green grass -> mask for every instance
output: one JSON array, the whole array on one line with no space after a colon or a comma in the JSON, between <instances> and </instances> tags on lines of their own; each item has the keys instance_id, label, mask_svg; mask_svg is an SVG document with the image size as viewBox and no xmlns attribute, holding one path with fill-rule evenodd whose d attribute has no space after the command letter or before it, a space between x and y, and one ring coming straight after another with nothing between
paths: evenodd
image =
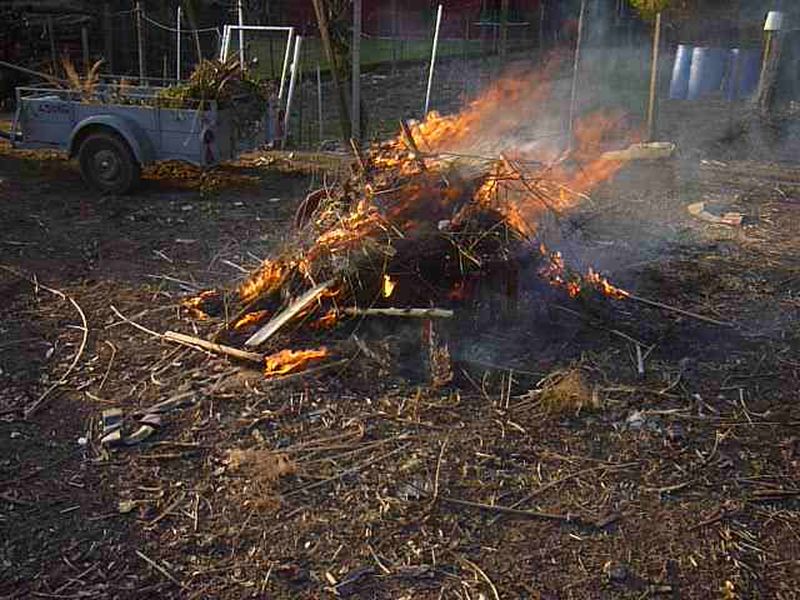
<instances>
[{"instance_id":1,"label":"green grass","mask_svg":"<svg viewBox=\"0 0 800 600\"><path fill-rule=\"evenodd\" d=\"M428 40L408 40L364 39L361 45L361 66L365 69L391 63L394 59L401 63L429 61L432 41ZM269 39L253 39L247 43L249 57L259 57L259 66L255 69L259 77L274 79L280 77L285 45L283 41L273 40L271 49ZM441 58L456 57L477 57L485 54L485 47L480 40L440 40L437 56ZM319 40L315 38L304 38L301 48L303 72L315 72L317 63L323 72L329 71L329 65ZM232 40L230 54L234 55L237 50Z\"/></svg>"}]
</instances>

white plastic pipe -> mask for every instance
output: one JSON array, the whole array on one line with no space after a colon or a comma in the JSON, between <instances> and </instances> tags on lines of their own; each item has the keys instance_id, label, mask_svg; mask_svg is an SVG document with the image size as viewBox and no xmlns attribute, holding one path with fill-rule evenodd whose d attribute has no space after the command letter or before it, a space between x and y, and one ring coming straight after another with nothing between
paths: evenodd
<instances>
[{"instance_id":1,"label":"white plastic pipe","mask_svg":"<svg viewBox=\"0 0 800 600\"><path fill-rule=\"evenodd\" d=\"M245 62L244 39L244 29L239 29L239 57L240 67L243 71L245 68ZM242 0L238 0L238 24L240 28L244 26L244 18L243 11Z\"/></svg>"},{"instance_id":2,"label":"white plastic pipe","mask_svg":"<svg viewBox=\"0 0 800 600\"><path fill-rule=\"evenodd\" d=\"M438 46L439 34L443 10L443 4L438 5L436 22L433 41L429 73L427 87L424 110L423 118L427 116L430 106L430 99L433 81L434 69Z\"/></svg>"},{"instance_id":3,"label":"white plastic pipe","mask_svg":"<svg viewBox=\"0 0 800 600\"><path fill-rule=\"evenodd\" d=\"M181 78L181 30L182 8L180 5L177 7L176 26L176 78L179 82Z\"/></svg>"},{"instance_id":4,"label":"white plastic pipe","mask_svg":"<svg viewBox=\"0 0 800 600\"><path fill-rule=\"evenodd\" d=\"M290 117L291 106L294 93L298 70L299 70L300 56L300 51L302 40L302 36L297 36L296 39L294 49L294 55L291 67L291 73L284 118L283 142L281 143L285 146L288 136Z\"/></svg>"}]
</instances>

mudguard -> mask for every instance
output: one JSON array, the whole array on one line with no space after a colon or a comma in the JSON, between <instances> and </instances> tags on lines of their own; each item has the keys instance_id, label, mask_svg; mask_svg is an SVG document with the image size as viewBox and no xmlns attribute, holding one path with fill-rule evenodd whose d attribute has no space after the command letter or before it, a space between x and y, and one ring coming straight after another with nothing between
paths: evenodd
<instances>
[{"instance_id":1,"label":"mudguard","mask_svg":"<svg viewBox=\"0 0 800 600\"><path fill-rule=\"evenodd\" d=\"M155 159L155 152L147 135L136 122L117 115L95 115L80 121L73 129L69 137L68 151L70 156L74 156L77 152L76 142L81 139L88 128L101 128L110 129L125 139L138 162L143 165L152 163Z\"/></svg>"}]
</instances>

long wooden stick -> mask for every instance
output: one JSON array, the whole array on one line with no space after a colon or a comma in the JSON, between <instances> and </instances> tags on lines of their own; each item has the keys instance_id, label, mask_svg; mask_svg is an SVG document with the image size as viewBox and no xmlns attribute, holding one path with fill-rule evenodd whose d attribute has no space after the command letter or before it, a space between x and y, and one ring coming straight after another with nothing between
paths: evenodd
<instances>
[{"instance_id":1,"label":"long wooden stick","mask_svg":"<svg viewBox=\"0 0 800 600\"><path fill-rule=\"evenodd\" d=\"M514 509L502 506L484 504L447 497L439 497L440 501L449 504L491 512L519 517L559 521L569 523L573 522L577 523L594 524L577 515L549 513L538 511Z\"/></svg>"},{"instance_id":2,"label":"long wooden stick","mask_svg":"<svg viewBox=\"0 0 800 600\"><path fill-rule=\"evenodd\" d=\"M657 12L654 28L654 34L652 51L651 68L648 109L647 116L647 129L648 141L653 141L655 134L655 118L658 76L658 69L660 46L661 30L662 12Z\"/></svg>"},{"instance_id":3,"label":"long wooden stick","mask_svg":"<svg viewBox=\"0 0 800 600\"><path fill-rule=\"evenodd\" d=\"M163 334L163 339L187 346L197 348L243 360L263 364L263 356L258 353L245 351L235 348L219 344L195 337L171 331L168 331Z\"/></svg>"},{"instance_id":4,"label":"long wooden stick","mask_svg":"<svg viewBox=\"0 0 800 600\"><path fill-rule=\"evenodd\" d=\"M361 46L362 24L362 4L361 0L353 0L353 20L351 50L352 56L351 64L352 69L351 82L352 87L351 94L351 139L360 140L362 134L360 126L361 124Z\"/></svg>"},{"instance_id":5,"label":"long wooden stick","mask_svg":"<svg viewBox=\"0 0 800 600\"><path fill-rule=\"evenodd\" d=\"M455 312L449 309L431 308L367 308L349 307L342 309L344 313L351 316L377 316L398 317L421 318L452 318Z\"/></svg>"},{"instance_id":6,"label":"long wooden stick","mask_svg":"<svg viewBox=\"0 0 800 600\"><path fill-rule=\"evenodd\" d=\"M659 308L698 320L725 327L736 327L735 323L719 320L696 313L656 301L641 297L626 291L624 296L628 299L644 304Z\"/></svg>"}]
</instances>

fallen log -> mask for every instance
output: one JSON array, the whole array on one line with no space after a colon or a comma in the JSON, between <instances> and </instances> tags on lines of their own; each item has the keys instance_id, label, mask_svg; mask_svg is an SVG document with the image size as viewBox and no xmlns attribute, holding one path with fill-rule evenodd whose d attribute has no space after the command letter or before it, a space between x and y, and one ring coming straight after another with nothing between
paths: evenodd
<instances>
[{"instance_id":1,"label":"fallen log","mask_svg":"<svg viewBox=\"0 0 800 600\"><path fill-rule=\"evenodd\" d=\"M163 334L163 338L170 341L190 347L197 348L243 360L263 364L264 357L258 353L246 351L212 342L199 338L171 331L168 331Z\"/></svg>"}]
</instances>

